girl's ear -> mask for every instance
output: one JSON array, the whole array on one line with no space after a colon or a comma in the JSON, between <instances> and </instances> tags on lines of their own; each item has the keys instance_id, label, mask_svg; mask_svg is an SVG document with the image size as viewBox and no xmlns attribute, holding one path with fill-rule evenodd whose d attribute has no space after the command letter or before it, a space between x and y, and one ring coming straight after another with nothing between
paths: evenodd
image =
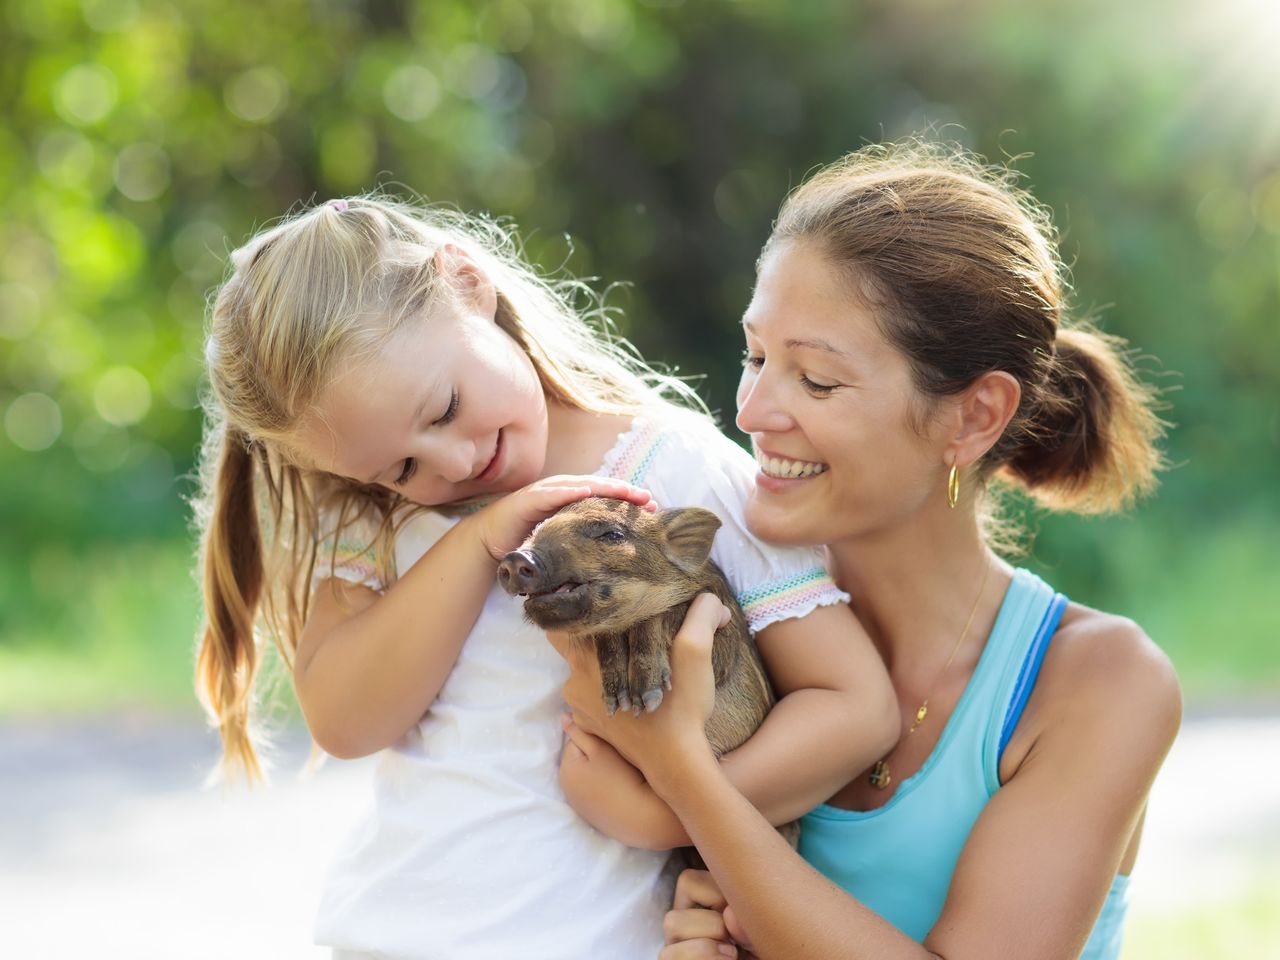
<instances>
[{"instance_id":1,"label":"girl's ear","mask_svg":"<svg viewBox=\"0 0 1280 960\"><path fill-rule=\"evenodd\" d=\"M439 276L443 278L463 303L488 319L495 319L497 300L496 289L490 277L467 251L454 243L445 243L438 248L433 257L434 266Z\"/></svg>"}]
</instances>

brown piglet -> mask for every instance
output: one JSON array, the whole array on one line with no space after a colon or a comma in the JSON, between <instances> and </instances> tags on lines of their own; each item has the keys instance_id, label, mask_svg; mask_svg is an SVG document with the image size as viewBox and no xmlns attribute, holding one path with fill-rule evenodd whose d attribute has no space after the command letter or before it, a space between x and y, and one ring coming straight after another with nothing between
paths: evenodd
<instances>
[{"instance_id":1,"label":"brown piglet","mask_svg":"<svg viewBox=\"0 0 1280 960\"><path fill-rule=\"evenodd\" d=\"M538 627L567 633L573 643L594 648L600 665L604 703L610 715L619 707L638 713L656 709L671 686L669 649L693 599L701 592L713 592L731 612L730 622L716 632L711 653L717 699L705 732L717 757L739 746L757 729L775 700L743 614L724 575L709 556L720 519L703 508L668 509L650 513L631 503L605 498L590 498L571 504L540 524L521 548L507 555L499 565L498 580L509 594L526 596L524 615Z\"/></svg>"}]
</instances>

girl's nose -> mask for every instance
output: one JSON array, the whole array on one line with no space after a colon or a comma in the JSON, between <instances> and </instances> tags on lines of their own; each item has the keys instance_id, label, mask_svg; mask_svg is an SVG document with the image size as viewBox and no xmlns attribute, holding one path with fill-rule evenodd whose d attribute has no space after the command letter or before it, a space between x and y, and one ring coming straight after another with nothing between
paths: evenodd
<instances>
[{"instance_id":1,"label":"girl's nose","mask_svg":"<svg viewBox=\"0 0 1280 960\"><path fill-rule=\"evenodd\" d=\"M748 379L746 376L740 385L737 397L738 410L735 423L741 431L748 434L786 431L794 425L794 420L778 403L773 385L763 371Z\"/></svg>"},{"instance_id":2,"label":"girl's nose","mask_svg":"<svg viewBox=\"0 0 1280 960\"><path fill-rule=\"evenodd\" d=\"M455 440L442 445L436 450L434 459L437 471L443 479L451 483L461 483L467 480L473 472L475 456L475 443Z\"/></svg>"}]
</instances>

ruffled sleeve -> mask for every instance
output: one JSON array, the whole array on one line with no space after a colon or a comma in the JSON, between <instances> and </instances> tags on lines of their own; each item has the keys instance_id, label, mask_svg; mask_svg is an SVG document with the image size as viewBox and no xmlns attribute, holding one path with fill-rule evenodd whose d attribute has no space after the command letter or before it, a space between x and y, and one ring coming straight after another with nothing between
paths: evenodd
<instances>
[{"instance_id":1,"label":"ruffled sleeve","mask_svg":"<svg viewBox=\"0 0 1280 960\"><path fill-rule=\"evenodd\" d=\"M712 558L725 574L754 633L778 621L806 615L819 606L849 602L849 595L837 587L826 569L824 552L816 548L771 546L756 538L746 527L745 504L753 488L757 464L752 457L704 418L679 413L668 418L639 418L606 462L608 474L648 489L662 508L698 506L712 510L723 521L712 548Z\"/></svg>"},{"instance_id":2,"label":"ruffled sleeve","mask_svg":"<svg viewBox=\"0 0 1280 960\"><path fill-rule=\"evenodd\" d=\"M382 592L386 587L379 572L382 568L376 542L379 525L374 518L364 515L348 522L341 529L337 529L337 515L330 513L323 516L312 575L313 586L324 579L337 578Z\"/></svg>"}]
</instances>

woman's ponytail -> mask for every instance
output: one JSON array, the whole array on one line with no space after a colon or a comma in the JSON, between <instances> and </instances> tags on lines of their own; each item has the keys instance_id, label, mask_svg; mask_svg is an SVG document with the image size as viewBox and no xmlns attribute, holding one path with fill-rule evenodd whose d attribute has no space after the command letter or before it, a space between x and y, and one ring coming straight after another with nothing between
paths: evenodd
<instances>
[{"instance_id":1,"label":"woman's ponytail","mask_svg":"<svg viewBox=\"0 0 1280 960\"><path fill-rule=\"evenodd\" d=\"M196 689L212 723L218 729L223 745L222 773L242 774L250 782L261 778L262 770L250 733L253 679L258 665L255 629L264 580L262 537L254 488L255 456L245 433L227 424L223 430L213 478L207 486L209 515L202 547L202 581L206 618L196 661Z\"/></svg>"},{"instance_id":2,"label":"woman's ponytail","mask_svg":"<svg viewBox=\"0 0 1280 960\"><path fill-rule=\"evenodd\" d=\"M1084 327L1059 329L1044 383L1032 396L1019 441L1003 465L1003 472L1021 484L1036 501L1052 509L1095 514L1122 510L1154 487L1165 459L1156 445L1166 426L1156 413L1158 389L1138 379L1126 355L1127 345L1123 339Z\"/></svg>"}]
</instances>

